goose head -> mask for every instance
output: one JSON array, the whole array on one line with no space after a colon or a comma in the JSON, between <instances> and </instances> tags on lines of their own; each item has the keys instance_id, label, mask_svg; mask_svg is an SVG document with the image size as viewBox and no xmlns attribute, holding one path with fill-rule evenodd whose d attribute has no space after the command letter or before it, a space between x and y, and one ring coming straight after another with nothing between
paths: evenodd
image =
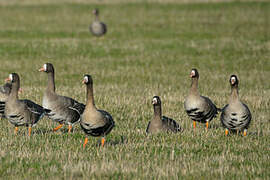
<instances>
[{"instance_id":1,"label":"goose head","mask_svg":"<svg viewBox=\"0 0 270 180\"><path fill-rule=\"evenodd\" d=\"M9 74L9 77L5 79L6 83L7 82L15 83L20 81L19 76L17 73L13 73Z\"/></svg>"},{"instance_id":2,"label":"goose head","mask_svg":"<svg viewBox=\"0 0 270 180\"><path fill-rule=\"evenodd\" d=\"M39 69L40 72L44 72L48 73L53 72L54 74L54 68L52 64L50 63L46 63L43 65L44 66Z\"/></svg>"},{"instance_id":3,"label":"goose head","mask_svg":"<svg viewBox=\"0 0 270 180\"><path fill-rule=\"evenodd\" d=\"M190 77L193 78L197 78L198 79L199 78L199 74L197 69L195 68L193 68L190 73Z\"/></svg>"},{"instance_id":4,"label":"goose head","mask_svg":"<svg viewBox=\"0 0 270 180\"><path fill-rule=\"evenodd\" d=\"M96 7L92 12L95 16L98 16L99 15L99 11Z\"/></svg>"},{"instance_id":5,"label":"goose head","mask_svg":"<svg viewBox=\"0 0 270 180\"><path fill-rule=\"evenodd\" d=\"M157 105L161 105L161 101L159 97L160 96L154 96L152 100L152 103L155 107Z\"/></svg>"},{"instance_id":6,"label":"goose head","mask_svg":"<svg viewBox=\"0 0 270 180\"><path fill-rule=\"evenodd\" d=\"M239 82L237 76L236 75L232 75L231 74L230 79L229 81L231 86L237 86Z\"/></svg>"},{"instance_id":7,"label":"goose head","mask_svg":"<svg viewBox=\"0 0 270 180\"><path fill-rule=\"evenodd\" d=\"M86 74L86 76L85 74L82 82L82 83L88 85L89 84L93 84L93 81L91 75Z\"/></svg>"}]
</instances>

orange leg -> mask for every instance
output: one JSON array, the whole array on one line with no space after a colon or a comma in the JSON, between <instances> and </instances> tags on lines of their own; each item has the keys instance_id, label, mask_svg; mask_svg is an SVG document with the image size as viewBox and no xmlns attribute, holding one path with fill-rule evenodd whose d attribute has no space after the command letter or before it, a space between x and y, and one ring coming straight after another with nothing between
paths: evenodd
<instances>
[{"instance_id":1,"label":"orange leg","mask_svg":"<svg viewBox=\"0 0 270 180\"><path fill-rule=\"evenodd\" d=\"M72 128L72 125L69 125L68 128L68 133L70 133Z\"/></svg>"},{"instance_id":2,"label":"orange leg","mask_svg":"<svg viewBox=\"0 0 270 180\"><path fill-rule=\"evenodd\" d=\"M195 130L196 126L196 121L193 121L193 127Z\"/></svg>"},{"instance_id":3,"label":"orange leg","mask_svg":"<svg viewBox=\"0 0 270 180\"><path fill-rule=\"evenodd\" d=\"M208 120L206 123L206 130L208 130L209 124Z\"/></svg>"},{"instance_id":4,"label":"orange leg","mask_svg":"<svg viewBox=\"0 0 270 180\"><path fill-rule=\"evenodd\" d=\"M227 128L225 131L225 135L227 136L229 132Z\"/></svg>"},{"instance_id":5,"label":"orange leg","mask_svg":"<svg viewBox=\"0 0 270 180\"><path fill-rule=\"evenodd\" d=\"M15 127L14 134L17 135L18 129L18 127Z\"/></svg>"},{"instance_id":6,"label":"orange leg","mask_svg":"<svg viewBox=\"0 0 270 180\"><path fill-rule=\"evenodd\" d=\"M102 147L104 147L105 139L103 136L101 142Z\"/></svg>"},{"instance_id":7,"label":"orange leg","mask_svg":"<svg viewBox=\"0 0 270 180\"><path fill-rule=\"evenodd\" d=\"M54 132L60 129L63 125L64 124L60 124L60 125L53 129Z\"/></svg>"},{"instance_id":8,"label":"orange leg","mask_svg":"<svg viewBox=\"0 0 270 180\"><path fill-rule=\"evenodd\" d=\"M84 141L83 147L84 149L86 145L88 141L88 140L87 136Z\"/></svg>"},{"instance_id":9,"label":"orange leg","mask_svg":"<svg viewBox=\"0 0 270 180\"><path fill-rule=\"evenodd\" d=\"M246 136L247 134L247 129L245 129L243 135Z\"/></svg>"},{"instance_id":10,"label":"orange leg","mask_svg":"<svg viewBox=\"0 0 270 180\"><path fill-rule=\"evenodd\" d=\"M28 131L29 138L31 136L31 132L32 128L33 127L29 126Z\"/></svg>"}]
</instances>

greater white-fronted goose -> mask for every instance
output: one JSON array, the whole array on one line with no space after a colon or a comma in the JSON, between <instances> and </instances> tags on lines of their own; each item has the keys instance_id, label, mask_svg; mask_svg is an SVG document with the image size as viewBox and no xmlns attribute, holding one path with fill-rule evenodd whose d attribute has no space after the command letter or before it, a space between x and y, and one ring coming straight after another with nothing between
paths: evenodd
<instances>
[{"instance_id":1,"label":"greater white-fronted goose","mask_svg":"<svg viewBox=\"0 0 270 180\"><path fill-rule=\"evenodd\" d=\"M152 102L154 110L154 116L153 118L148 124L146 131L147 134L152 133L152 134L160 132L171 132L176 133L181 131L181 128L179 124L174 120L165 116L162 116L161 100L160 100L159 96L154 96L152 100Z\"/></svg>"},{"instance_id":2,"label":"greater white-fronted goose","mask_svg":"<svg viewBox=\"0 0 270 180\"><path fill-rule=\"evenodd\" d=\"M80 122L81 127L86 134L86 135L90 135L95 137L102 136L102 146L104 146L105 138L106 135L110 133L110 132L113 128L115 124L113 119L111 115L107 112L103 110L97 109L94 102L93 85L93 81L91 76L89 75L84 75L83 83L86 85L86 105L85 110L82 116L82 118ZM86 137L84 142L83 147L85 147L88 141L88 138Z\"/></svg>"},{"instance_id":3,"label":"greater white-fronted goose","mask_svg":"<svg viewBox=\"0 0 270 180\"><path fill-rule=\"evenodd\" d=\"M230 82L231 88L231 95L229 101L229 102L222 110L221 116L220 119L222 124L225 129L226 127L225 134L228 135L229 130L232 131L244 131L244 136L248 135L247 134L247 130L251 121L252 118L251 113L247 105L241 102L239 98L238 90L238 86L239 82L237 76L235 75L231 75L229 82Z\"/></svg>"},{"instance_id":4,"label":"greater white-fronted goose","mask_svg":"<svg viewBox=\"0 0 270 180\"><path fill-rule=\"evenodd\" d=\"M106 24L100 21L99 20L99 11L98 9L94 9L93 12L94 16L95 14L95 19L91 24L89 27L90 32L95 36L100 37L98 36L102 36L106 34L107 30Z\"/></svg>"},{"instance_id":5,"label":"greater white-fronted goose","mask_svg":"<svg viewBox=\"0 0 270 180\"><path fill-rule=\"evenodd\" d=\"M208 97L201 96L198 89L198 84L199 74L197 70L198 69L192 69L190 75L191 79L192 77L192 82L190 91L188 95L185 100L184 104L185 110L190 118L193 120L193 125L194 129L196 126L196 122L206 123L206 129L208 129L209 123L216 116L218 112L218 109Z\"/></svg>"},{"instance_id":6,"label":"greater white-fronted goose","mask_svg":"<svg viewBox=\"0 0 270 180\"><path fill-rule=\"evenodd\" d=\"M38 70L41 72L46 72L48 75L48 81L47 88L43 96L43 100L42 104L44 108L45 108L51 111L50 112L46 114L49 118L61 124L52 130L56 131L61 128L64 124L68 124L68 132L70 133L72 128L74 124L80 120L80 117L84 110L85 106L84 104L80 103L69 97L63 96L58 95L55 91L55 83L54 68L52 64L51 63L47 63L43 65L44 66Z\"/></svg>"},{"instance_id":7,"label":"greater white-fronted goose","mask_svg":"<svg viewBox=\"0 0 270 180\"><path fill-rule=\"evenodd\" d=\"M12 72L6 80L11 82L12 86L11 91L6 101L5 106L5 116L9 121L11 124L15 125L15 132L16 134L18 130L18 126L26 126L30 129L28 129L29 137L31 134L31 128L42 118L45 113L45 109L41 106L31 101L26 99L24 100L19 100L18 97L18 93L20 86L20 79L18 74Z\"/></svg>"},{"instance_id":8,"label":"greater white-fronted goose","mask_svg":"<svg viewBox=\"0 0 270 180\"><path fill-rule=\"evenodd\" d=\"M4 117L4 115L5 103L11 91L11 85L12 87L11 83L5 83L4 85L0 86L0 116L3 117Z\"/></svg>"}]
</instances>

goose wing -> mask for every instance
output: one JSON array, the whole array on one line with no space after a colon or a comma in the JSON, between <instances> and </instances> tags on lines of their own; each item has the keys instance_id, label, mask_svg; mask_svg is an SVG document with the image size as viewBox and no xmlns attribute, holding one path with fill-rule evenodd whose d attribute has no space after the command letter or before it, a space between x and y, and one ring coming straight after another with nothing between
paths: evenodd
<instances>
[{"instance_id":1,"label":"goose wing","mask_svg":"<svg viewBox=\"0 0 270 180\"><path fill-rule=\"evenodd\" d=\"M4 114L5 106L5 102L1 101L0 102L0 116L2 116L3 118Z\"/></svg>"},{"instance_id":2,"label":"goose wing","mask_svg":"<svg viewBox=\"0 0 270 180\"><path fill-rule=\"evenodd\" d=\"M164 125L166 129L175 133L180 132L181 130L181 128L179 124L174 120L165 116L162 116L163 127Z\"/></svg>"},{"instance_id":3,"label":"goose wing","mask_svg":"<svg viewBox=\"0 0 270 180\"><path fill-rule=\"evenodd\" d=\"M103 116L105 123L105 125L103 122L101 126L99 123L93 124L88 123L84 122L80 122L81 126L85 133L90 135L93 136L104 136L108 134L112 129L115 125L115 124L111 115L107 112L103 110L98 110Z\"/></svg>"},{"instance_id":4,"label":"goose wing","mask_svg":"<svg viewBox=\"0 0 270 180\"><path fill-rule=\"evenodd\" d=\"M149 122L146 129L146 133L148 134L149 133L149 129L151 121L149 121Z\"/></svg>"}]
</instances>

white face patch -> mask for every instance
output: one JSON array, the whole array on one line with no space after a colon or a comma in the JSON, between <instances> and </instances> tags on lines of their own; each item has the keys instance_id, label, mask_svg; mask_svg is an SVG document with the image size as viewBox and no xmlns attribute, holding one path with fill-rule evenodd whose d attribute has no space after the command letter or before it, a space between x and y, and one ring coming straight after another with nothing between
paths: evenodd
<instances>
[{"instance_id":1,"label":"white face patch","mask_svg":"<svg viewBox=\"0 0 270 180\"><path fill-rule=\"evenodd\" d=\"M157 98L153 98L152 104L157 104L158 101Z\"/></svg>"},{"instance_id":2,"label":"white face patch","mask_svg":"<svg viewBox=\"0 0 270 180\"><path fill-rule=\"evenodd\" d=\"M236 81L236 78L235 77L231 77L231 81L233 85Z\"/></svg>"},{"instance_id":3,"label":"white face patch","mask_svg":"<svg viewBox=\"0 0 270 180\"><path fill-rule=\"evenodd\" d=\"M47 71L47 64L45 64L43 65L44 71Z\"/></svg>"},{"instance_id":4,"label":"white face patch","mask_svg":"<svg viewBox=\"0 0 270 180\"><path fill-rule=\"evenodd\" d=\"M9 74L9 78L11 82L13 79L13 78L12 74Z\"/></svg>"},{"instance_id":5,"label":"white face patch","mask_svg":"<svg viewBox=\"0 0 270 180\"><path fill-rule=\"evenodd\" d=\"M195 71L193 69L190 74L191 77L195 76Z\"/></svg>"},{"instance_id":6,"label":"white face patch","mask_svg":"<svg viewBox=\"0 0 270 180\"><path fill-rule=\"evenodd\" d=\"M84 76L84 82L87 83L88 83L89 80L87 76Z\"/></svg>"}]
</instances>

